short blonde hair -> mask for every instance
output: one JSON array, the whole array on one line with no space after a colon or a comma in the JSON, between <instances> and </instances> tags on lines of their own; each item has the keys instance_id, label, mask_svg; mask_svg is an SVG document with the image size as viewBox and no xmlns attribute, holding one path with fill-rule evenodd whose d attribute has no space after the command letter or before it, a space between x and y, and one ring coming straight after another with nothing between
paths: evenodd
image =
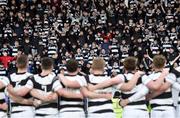
<instances>
[{"instance_id":1,"label":"short blonde hair","mask_svg":"<svg viewBox=\"0 0 180 118\"><path fill-rule=\"evenodd\" d=\"M156 55L155 57L154 55L153 62L153 66L158 69L163 68L164 67L166 62L166 58L162 55Z\"/></svg>"},{"instance_id":2,"label":"short blonde hair","mask_svg":"<svg viewBox=\"0 0 180 118\"><path fill-rule=\"evenodd\" d=\"M92 66L91 65L92 70L104 70L105 64L105 63L104 59L100 57L97 57L93 59Z\"/></svg>"}]
</instances>

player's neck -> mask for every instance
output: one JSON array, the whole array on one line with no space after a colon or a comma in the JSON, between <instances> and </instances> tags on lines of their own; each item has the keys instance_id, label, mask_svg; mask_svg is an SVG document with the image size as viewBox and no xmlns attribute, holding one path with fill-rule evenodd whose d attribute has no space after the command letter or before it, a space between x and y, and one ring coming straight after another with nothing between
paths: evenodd
<instances>
[{"instance_id":1,"label":"player's neck","mask_svg":"<svg viewBox=\"0 0 180 118\"><path fill-rule=\"evenodd\" d=\"M135 69L134 71L130 70L132 71L126 70L125 69L125 74L132 73L134 74L135 73Z\"/></svg>"},{"instance_id":2,"label":"player's neck","mask_svg":"<svg viewBox=\"0 0 180 118\"><path fill-rule=\"evenodd\" d=\"M49 70L42 70L41 74L39 75L43 76L48 75L53 71Z\"/></svg>"},{"instance_id":3,"label":"player's neck","mask_svg":"<svg viewBox=\"0 0 180 118\"><path fill-rule=\"evenodd\" d=\"M154 68L155 73L156 72L159 72L163 70L163 68L157 69L159 68Z\"/></svg>"},{"instance_id":4,"label":"player's neck","mask_svg":"<svg viewBox=\"0 0 180 118\"><path fill-rule=\"evenodd\" d=\"M70 75L74 76L78 74L77 70L76 72L68 72L68 75Z\"/></svg>"},{"instance_id":5,"label":"player's neck","mask_svg":"<svg viewBox=\"0 0 180 118\"><path fill-rule=\"evenodd\" d=\"M23 69L19 69L18 68L17 73L23 73L27 72L27 69L25 68Z\"/></svg>"},{"instance_id":6,"label":"player's neck","mask_svg":"<svg viewBox=\"0 0 180 118\"><path fill-rule=\"evenodd\" d=\"M100 75L104 73L104 71L100 70L93 70L92 73L96 75Z\"/></svg>"}]
</instances>

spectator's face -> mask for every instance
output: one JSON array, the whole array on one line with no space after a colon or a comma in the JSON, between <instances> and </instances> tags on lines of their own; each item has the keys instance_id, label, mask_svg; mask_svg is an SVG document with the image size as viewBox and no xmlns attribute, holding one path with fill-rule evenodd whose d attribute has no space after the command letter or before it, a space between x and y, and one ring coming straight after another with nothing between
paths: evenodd
<instances>
[{"instance_id":1,"label":"spectator's face","mask_svg":"<svg viewBox=\"0 0 180 118\"><path fill-rule=\"evenodd\" d=\"M19 42L17 41L15 41L15 46L19 46Z\"/></svg>"},{"instance_id":2,"label":"spectator's face","mask_svg":"<svg viewBox=\"0 0 180 118\"><path fill-rule=\"evenodd\" d=\"M141 20L140 18L139 23L142 24L144 23L142 18Z\"/></svg>"},{"instance_id":3,"label":"spectator's face","mask_svg":"<svg viewBox=\"0 0 180 118\"><path fill-rule=\"evenodd\" d=\"M9 13L11 17L13 16L13 12L11 12Z\"/></svg>"},{"instance_id":4,"label":"spectator's face","mask_svg":"<svg viewBox=\"0 0 180 118\"><path fill-rule=\"evenodd\" d=\"M7 56L7 52L5 50L3 53L3 56Z\"/></svg>"},{"instance_id":5,"label":"spectator's face","mask_svg":"<svg viewBox=\"0 0 180 118\"><path fill-rule=\"evenodd\" d=\"M177 29L173 28L172 27L171 32L176 32L176 30Z\"/></svg>"},{"instance_id":6,"label":"spectator's face","mask_svg":"<svg viewBox=\"0 0 180 118\"><path fill-rule=\"evenodd\" d=\"M123 21L121 20L119 20L119 24L123 25Z\"/></svg>"},{"instance_id":7,"label":"spectator's face","mask_svg":"<svg viewBox=\"0 0 180 118\"><path fill-rule=\"evenodd\" d=\"M19 25L20 24L16 23L16 27L19 27Z\"/></svg>"}]
</instances>

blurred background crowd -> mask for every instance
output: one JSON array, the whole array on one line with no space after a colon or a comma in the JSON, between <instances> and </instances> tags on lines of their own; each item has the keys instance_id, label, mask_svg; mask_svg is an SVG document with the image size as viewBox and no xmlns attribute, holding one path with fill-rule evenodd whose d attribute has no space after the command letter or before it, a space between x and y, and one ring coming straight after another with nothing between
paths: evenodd
<instances>
[{"instance_id":1,"label":"blurred background crowd","mask_svg":"<svg viewBox=\"0 0 180 118\"><path fill-rule=\"evenodd\" d=\"M151 62L150 58L157 54L162 54L166 56L168 64L174 63L174 66L180 66L180 59L175 60L179 54L180 48L180 0L0 0L0 75L16 72L15 60L18 55L24 53L28 55L29 59L29 66L28 71L34 74L40 73L40 58L47 56L53 58L54 62L54 71L56 74L60 72L66 72L65 64L68 59L75 58L78 62L82 72L88 75L93 58L99 56L103 57L106 62L106 67L105 74L112 76L122 72L123 67L122 63L124 59L129 56L134 56L138 58L138 68L147 72L151 69Z\"/></svg>"}]
</instances>

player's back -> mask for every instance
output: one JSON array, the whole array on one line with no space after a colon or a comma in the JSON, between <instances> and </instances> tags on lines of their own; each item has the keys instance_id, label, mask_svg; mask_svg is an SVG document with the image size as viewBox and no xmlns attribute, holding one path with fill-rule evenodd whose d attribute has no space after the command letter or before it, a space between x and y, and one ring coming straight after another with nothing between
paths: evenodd
<instances>
[{"instance_id":1,"label":"player's back","mask_svg":"<svg viewBox=\"0 0 180 118\"><path fill-rule=\"evenodd\" d=\"M30 81L33 83L33 88L44 92L45 94L49 94L52 93L55 86L55 82L57 81L56 77L54 73L50 73L50 74L43 76L39 74L33 76L35 77ZM57 115L58 113L57 105L57 101L51 101L53 102L44 103L39 106L35 108L35 113L36 111L35 115L37 116L44 117L50 115Z\"/></svg>"},{"instance_id":2,"label":"player's back","mask_svg":"<svg viewBox=\"0 0 180 118\"><path fill-rule=\"evenodd\" d=\"M80 112L78 111L82 112L83 110L83 103L82 99L78 98L71 98L61 97L60 101L60 105L59 109L60 107L60 112L62 112L75 111L76 113L76 111ZM85 78L82 76L76 75L72 76L67 74L68 75L65 75L66 78L72 81L76 81L81 82L85 81ZM63 84L62 82L63 87L67 89L69 91L76 93L81 93L80 90L80 88L74 89L76 88L70 88L63 85Z\"/></svg>"},{"instance_id":3,"label":"player's back","mask_svg":"<svg viewBox=\"0 0 180 118\"><path fill-rule=\"evenodd\" d=\"M165 108L171 107L173 106L173 102L171 88L168 88L166 91L159 95L154 98L151 99L150 102L152 108L158 109L161 108L159 109L163 108L161 109L167 109ZM152 74L148 76L148 78L153 80L154 81L159 78L162 72L153 72ZM166 78L165 81L167 81Z\"/></svg>"},{"instance_id":4,"label":"player's back","mask_svg":"<svg viewBox=\"0 0 180 118\"><path fill-rule=\"evenodd\" d=\"M113 110L112 101L104 98L96 98L94 99L89 99L88 102L88 112L91 113L103 114L104 113L113 113ZM111 78L103 74L101 75L90 74L88 78L89 78L88 83L95 85L103 82L109 79L111 79ZM104 93L102 94L107 93L112 93L113 88L110 86L111 87L107 87L102 89L95 90L96 93L101 93L99 94Z\"/></svg>"},{"instance_id":5,"label":"player's back","mask_svg":"<svg viewBox=\"0 0 180 118\"><path fill-rule=\"evenodd\" d=\"M25 114L27 115L25 116L30 116L28 117L34 116L34 107L31 105L22 104L15 102L11 99L10 98L11 104L11 117L20 117ZM9 76L9 83L14 87L12 88L17 89L21 87L25 86L28 80L31 79L32 75L33 74L26 72L22 72L24 73L14 73ZM22 97L25 99L33 98L32 97L29 93L24 96Z\"/></svg>"}]
</instances>

